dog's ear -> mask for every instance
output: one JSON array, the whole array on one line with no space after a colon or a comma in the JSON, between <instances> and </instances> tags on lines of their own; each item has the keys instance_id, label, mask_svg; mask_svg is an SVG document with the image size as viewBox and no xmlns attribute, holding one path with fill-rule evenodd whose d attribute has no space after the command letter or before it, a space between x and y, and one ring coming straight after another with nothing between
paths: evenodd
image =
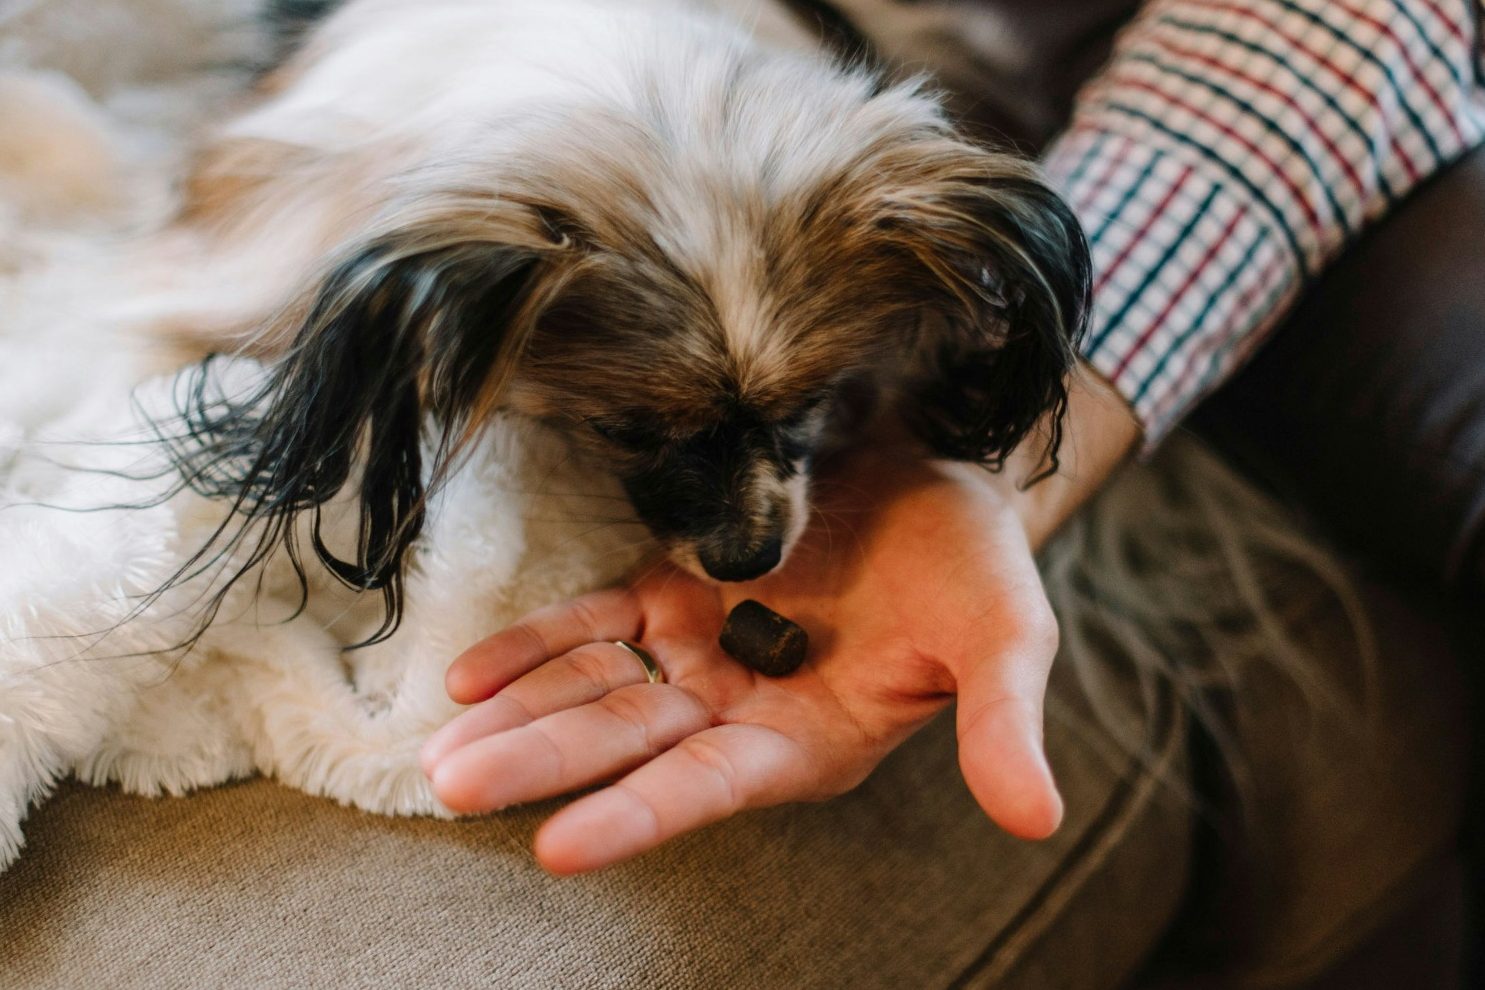
<instances>
[{"instance_id":1,"label":"dog's ear","mask_svg":"<svg viewBox=\"0 0 1485 990\"><path fill-rule=\"evenodd\" d=\"M445 465L421 463L425 413L433 413L441 435L434 437L440 461L447 461L475 417L483 415L510 374L534 322L530 303L544 257L537 249L471 242L413 252L390 241L363 249L336 265L316 290L291 345L260 390L243 399L226 399L209 384L209 365L201 369L182 411L186 430L171 445L186 485L204 495L233 502L235 512L203 556L237 551L248 539L246 558L233 561L240 576L282 545L303 579L302 554L294 521L303 512L313 513L309 536L314 555L348 586L382 592L386 605L384 625L372 639L388 636L400 620L402 559L420 531L425 513L425 486ZM354 553L344 558L321 536L320 509L349 485L360 512Z\"/></svg>"},{"instance_id":2,"label":"dog's ear","mask_svg":"<svg viewBox=\"0 0 1485 990\"><path fill-rule=\"evenodd\" d=\"M1038 477L1055 470L1069 376L1087 317L1090 292L1090 258L1084 234L1070 208L1019 159L968 148L939 160L929 177L897 198L885 221L929 278L918 376L903 403L904 421L938 456L978 462L996 470L1046 416L1050 427Z\"/></svg>"}]
</instances>

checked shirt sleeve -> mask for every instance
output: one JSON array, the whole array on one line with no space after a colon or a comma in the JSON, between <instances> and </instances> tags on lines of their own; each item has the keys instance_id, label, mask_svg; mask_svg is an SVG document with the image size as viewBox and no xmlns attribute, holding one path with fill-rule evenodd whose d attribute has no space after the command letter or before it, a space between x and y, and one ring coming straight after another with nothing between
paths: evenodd
<instances>
[{"instance_id":1,"label":"checked shirt sleeve","mask_svg":"<svg viewBox=\"0 0 1485 990\"><path fill-rule=\"evenodd\" d=\"M1197 400L1236 368L1291 306L1306 283L1353 238L1421 181L1480 142L1485 123L1478 48L1479 0L1154 0L1121 34L1110 62L1079 96L1073 121L1047 154L1046 170L1085 224L1094 257L1095 310L1084 356L1129 401L1153 446Z\"/></svg>"}]
</instances>

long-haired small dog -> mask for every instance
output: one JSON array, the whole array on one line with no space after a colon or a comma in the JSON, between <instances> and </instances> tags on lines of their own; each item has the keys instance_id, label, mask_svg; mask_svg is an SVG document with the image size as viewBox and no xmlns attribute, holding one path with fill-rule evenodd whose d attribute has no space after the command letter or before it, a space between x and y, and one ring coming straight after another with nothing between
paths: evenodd
<instances>
[{"instance_id":1,"label":"long-haired small dog","mask_svg":"<svg viewBox=\"0 0 1485 990\"><path fill-rule=\"evenodd\" d=\"M385 595L388 632L398 620L402 558L419 533L427 495L490 416L502 409L550 423L617 474L639 518L680 565L719 580L751 580L777 567L805 526L811 462L858 430L861 406L893 411L933 454L995 467L1045 419L1057 423L1087 303L1089 255L1074 216L1025 161L961 137L925 86L811 51L778 8L724 0L303 0L277 4L286 39L282 60L263 75L250 104L217 132L190 180L177 246L203 274L198 293L178 302L160 331L195 354L244 351L271 362L268 382L252 396L223 396L201 375L171 445L186 485L232 502L235 517L203 555L248 545L245 570L283 547L297 564L303 523L343 490L354 494L360 519L355 549L333 548L309 525L312 553L346 583ZM1056 427L1042 441L1055 465ZM421 463L430 427L435 463Z\"/></svg>"}]
</instances>

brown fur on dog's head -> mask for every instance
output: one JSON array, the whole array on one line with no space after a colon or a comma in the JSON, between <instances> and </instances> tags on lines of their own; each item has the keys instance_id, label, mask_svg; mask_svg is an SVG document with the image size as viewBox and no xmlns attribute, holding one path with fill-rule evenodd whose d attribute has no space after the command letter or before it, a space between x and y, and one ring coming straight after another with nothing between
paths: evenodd
<instances>
[{"instance_id":1,"label":"brown fur on dog's head","mask_svg":"<svg viewBox=\"0 0 1485 990\"><path fill-rule=\"evenodd\" d=\"M832 407L844 388L886 396L933 454L997 467L1045 415L1060 413L1087 302L1089 256L1074 217L1022 160L968 144L944 123L934 103L911 86L884 87L868 73L739 64L718 90L676 102L658 88L641 106L564 115L559 125L533 127L516 148L399 177L380 216L288 313L293 324L263 328L263 339L291 339L263 392L242 403L205 403L187 411L193 439L179 457L189 479L229 478L218 490L251 518L270 521L271 541L294 539L285 520L318 507L348 483L359 485L361 540L353 559L342 559L315 539L318 557L355 586L384 589L395 622L401 558L420 530L426 487L496 409L506 408L559 425L619 475L640 518L680 561L722 580L754 578L775 566L804 526L810 459L826 442ZM425 416L439 423L438 463L425 470L420 460Z\"/></svg>"}]
</instances>

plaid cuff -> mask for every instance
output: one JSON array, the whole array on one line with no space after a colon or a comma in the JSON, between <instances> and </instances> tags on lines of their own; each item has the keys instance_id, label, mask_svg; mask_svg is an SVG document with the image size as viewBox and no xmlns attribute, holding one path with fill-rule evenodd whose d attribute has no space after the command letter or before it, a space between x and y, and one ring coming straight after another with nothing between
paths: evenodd
<instances>
[{"instance_id":1,"label":"plaid cuff","mask_svg":"<svg viewBox=\"0 0 1485 990\"><path fill-rule=\"evenodd\" d=\"M1095 313L1084 356L1130 402L1152 445L1164 436L1199 397L1233 371L1291 305L1302 287L1361 230L1423 179L1482 141L1485 107L1476 72L1475 0L1162 0L1149 4L1121 36L1110 65L1080 94L1074 122L1049 153L1045 168L1086 225L1095 267Z\"/></svg>"}]
</instances>

